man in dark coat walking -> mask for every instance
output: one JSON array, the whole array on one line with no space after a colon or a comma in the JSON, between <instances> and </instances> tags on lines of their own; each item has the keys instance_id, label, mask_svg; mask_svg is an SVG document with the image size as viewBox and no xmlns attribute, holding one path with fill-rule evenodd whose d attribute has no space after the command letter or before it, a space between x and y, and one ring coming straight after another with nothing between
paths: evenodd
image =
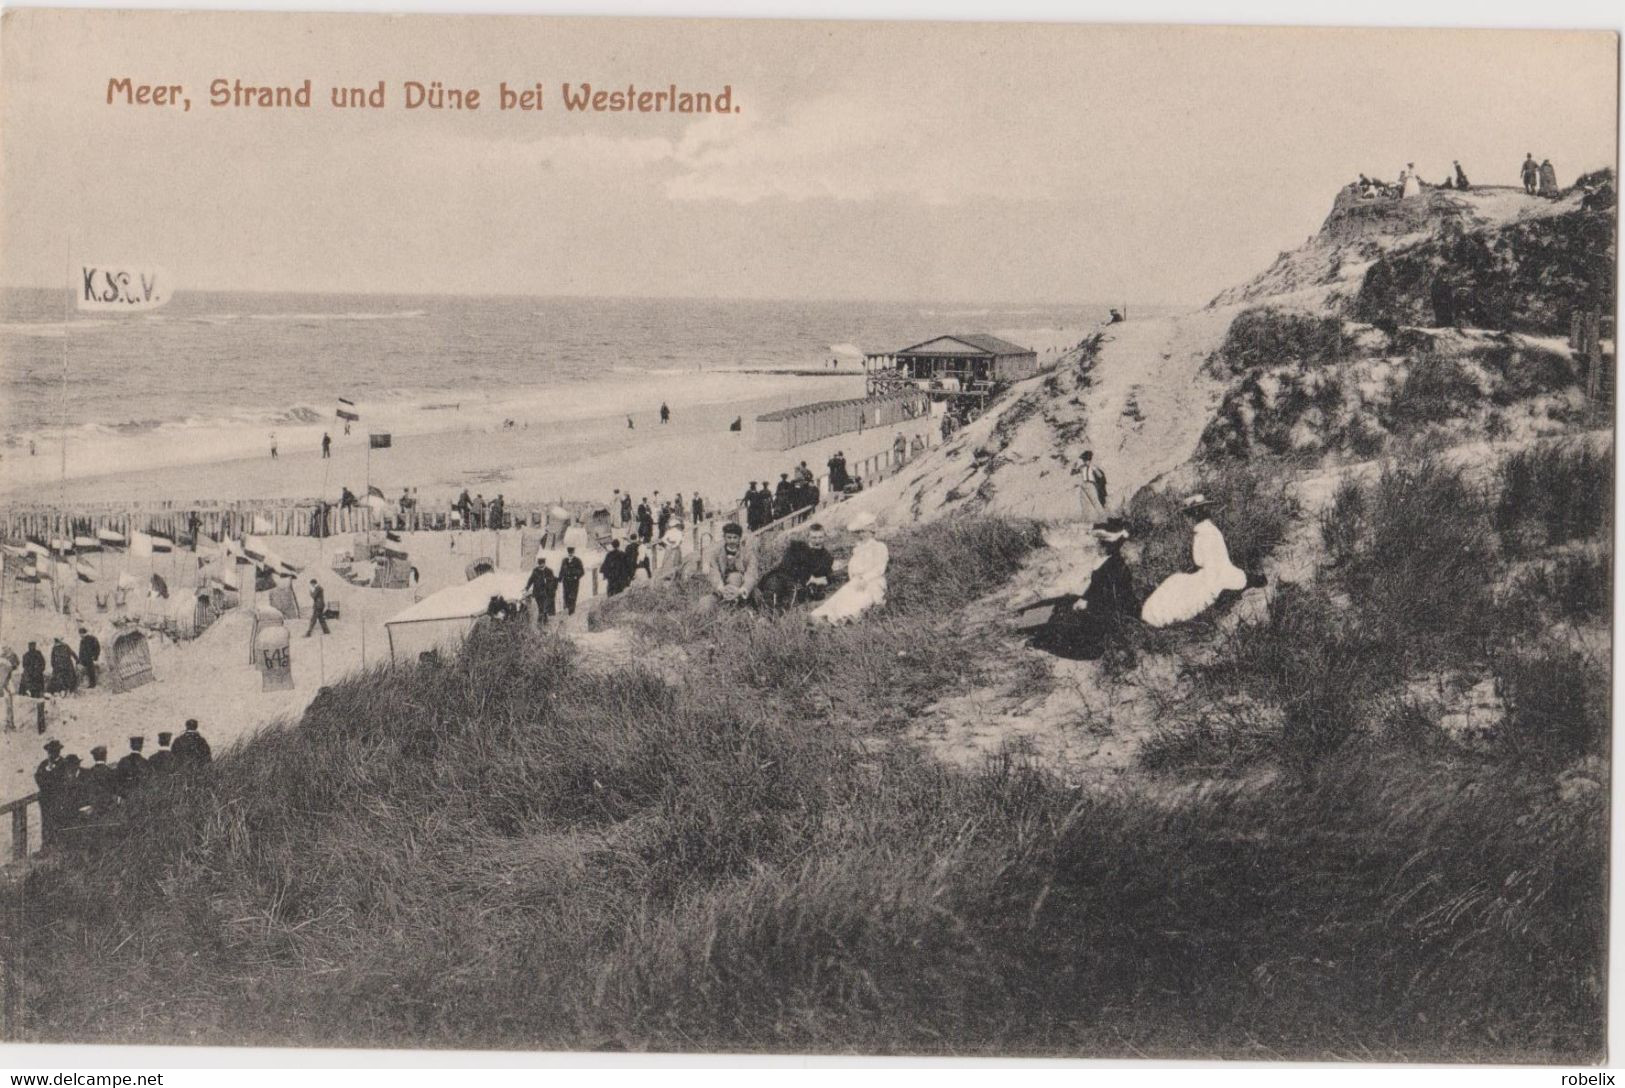
<instances>
[{"instance_id":1,"label":"man in dark coat walking","mask_svg":"<svg viewBox=\"0 0 1625 1088\"><path fill-rule=\"evenodd\" d=\"M78 687L77 657L62 639L54 638L51 653L51 675L47 687L48 692L75 693Z\"/></svg>"},{"instance_id":2,"label":"man in dark coat walking","mask_svg":"<svg viewBox=\"0 0 1625 1088\"><path fill-rule=\"evenodd\" d=\"M97 685L97 664L99 660L101 649L99 641L84 627L79 628L80 639L78 657L80 664L84 669L87 687L93 690Z\"/></svg>"},{"instance_id":3,"label":"man in dark coat walking","mask_svg":"<svg viewBox=\"0 0 1625 1088\"><path fill-rule=\"evenodd\" d=\"M532 597L536 606L538 623L545 624L548 617L556 612L555 596L558 585L558 579L548 567L545 557L539 556L524 589Z\"/></svg>"},{"instance_id":4,"label":"man in dark coat walking","mask_svg":"<svg viewBox=\"0 0 1625 1088\"><path fill-rule=\"evenodd\" d=\"M43 697L45 689L46 660L34 641L30 641L21 661L21 670L22 674L19 691L23 696L37 699Z\"/></svg>"},{"instance_id":5,"label":"man in dark coat walking","mask_svg":"<svg viewBox=\"0 0 1625 1088\"><path fill-rule=\"evenodd\" d=\"M654 536L654 517L646 497L638 505L636 514L638 534L639 539L646 544L652 541Z\"/></svg>"},{"instance_id":6,"label":"man in dark coat walking","mask_svg":"<svg viewBox=\"0 0 1625 1088\"><path fill-rule=\"evenodd\" d=\"M195 719L188 719L185 723L185 731L174 742L171 749L178 767L182 769L202 767L211 761L212 755L209 744L199 731L199 722Z\"/></svg>"},{"instance_id":7,"label":"man in dark coat walking","mask_svg":"<svg viewBox=\"0 0 1625 1088\"><path fill-rule=\"evenodd\" d=\"M575 547L566 547L567 554L560 567L559 580L563 590L563 602L567 614L573 616L575 613L580 584L585 575L585 569L582 561L575 553Z\"/></svg>"},{"instance_id":8,"label":"man in dark coat walking","mask_svg":"<svg viewBox=\"0 0 1625 1088\"><path fill-rule=\"evenodd\" d=\"M609 549L600 565L600 572L606 582L606 596L615 596L622 592L632 581L633 573L632 563L627 553L621 550L621 541L617 538L612 540Z\"/></svg>"},{"instance_id":9,"label":"man in dark coat walking","mask_svg":"<svg viewBox=\"0 0 1625 1088\"><path fill-rule=\"evenodd\" d=\"M309 638L319 623L324 636L331 633L326 622L326 611L325 592L316 579L312 578L309 583L312 602L311 619L304 637Z\"/></svg>"}]
</instances>

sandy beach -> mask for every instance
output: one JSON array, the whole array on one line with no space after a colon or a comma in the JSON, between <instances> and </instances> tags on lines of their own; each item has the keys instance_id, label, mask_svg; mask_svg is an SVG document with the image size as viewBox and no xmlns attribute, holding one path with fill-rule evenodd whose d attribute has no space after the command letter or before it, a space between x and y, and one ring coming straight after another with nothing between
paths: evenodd
<instances>
[{"instance_id":1,"label":"sandy beach","mask_svg":"<svg viewBox=\"0 0 1625 1088\"><path fill-rule=\"evenodd\" d=\"M443 509L463 487L516 502L566 497L608 500L617 486L643 496L700 493L714 510L732 505L751 480L774 479L803 459L819 473L838 448L852 465L888 450L897 432L937 441L935 418L915 421L909 426L841 435L781 452L751 449L754 417L775 407L862 394L861 376L836 378L765 378L782 390L739 402L672 404L673 420L662 427L652 406L636 429L626 429L624 416L492 430L401 435L390 449L373 452L370 478L392 498L404 486L417 486L425 509ZM114 763L128 748L128 736L143 735L150 753L160 730L179 732L186 717L195 717L217 750L271 723L296 718L324 684L389 656L385 622L420 598L465 579L464 566L476 556L495 556L503 569L518 569L519 532L429 532L406 534L406 546L421 578L417 589L387 590L353 587L331 573L332 556L350 545L350 538L268 537L273 550L305 570L298 581L302 605L307 605L306 577L317 576L342 615L327 638L302 639L304 622L293 621L294 690L264 693L249 659L250 613L238 608L191 641L149 638L155 682L118 696L103 688L47 700L48 732L89 763L89 748L104 743ZM348 440L336 435L333 456L324 462L317 449L283 450L278 457L82 477L67 482L67 502L101 502L335 495L342 484L361 492L367 469L366 437L359 427ZM54 635L76 646L79 621L51 611L49 587L8 583L0 620L0 643L21 652L32 639L47 651ZM0 734L0 803L33 792L32 770L43 755L29 702L18 699L16 731ZM191 553L182 550L151 562L178 592L190 582ZM95 613L93 586L82 585L76 595L80 616L108 643L108 615ZM103 558L109 585L118 568L143 576L149 563L111 554ZM585 632L587 585L582 609L562 626L574 636ZM727 430L735 416L745 417L744 432Z\"/></svg>"}]
</instances>

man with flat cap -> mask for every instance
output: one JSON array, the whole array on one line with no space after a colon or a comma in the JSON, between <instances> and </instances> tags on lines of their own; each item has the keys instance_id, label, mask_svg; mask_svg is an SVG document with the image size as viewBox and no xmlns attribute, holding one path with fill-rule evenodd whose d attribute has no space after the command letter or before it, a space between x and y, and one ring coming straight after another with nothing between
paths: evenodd
<instances>
[{"instance_id":1,"label":"man with flat cap","mask_svg":"<svg viewBox=\"0 0 1625 1088\"><path fill-rule=\"evenodd\" d=\"M199 731L198 719L186 719L184 732L174 741L171 750L176 762L176 766L183 769L201 767L211 762L212 754L209 744Z\"/></svg>"},{"instance_id":2,"label":"man with flat cap","mask_svg":"<svg viewBox=\"0 0 1625 1088\"><path fill-rule=\"evenodd\" d=\"M707 564L706 572L712 587L711 603L744 606L751 604L760 574L756 557L744 541L744 530L735 522L729 522L723 526L723 546Z\"/></svg>"},{"instance_id":3,"label":"man with flat cap","mask_svg":"<svg viewBox=\"0 0 1625 1088\"><path fill-rule=\"evenodd\" d=\"M129 796L148 778L151 772L148 762L142 753L145 737L132 735L129 739L130 750L118 763L115 771L118 789L121 796Z\"/></svg>"}]
</instances>

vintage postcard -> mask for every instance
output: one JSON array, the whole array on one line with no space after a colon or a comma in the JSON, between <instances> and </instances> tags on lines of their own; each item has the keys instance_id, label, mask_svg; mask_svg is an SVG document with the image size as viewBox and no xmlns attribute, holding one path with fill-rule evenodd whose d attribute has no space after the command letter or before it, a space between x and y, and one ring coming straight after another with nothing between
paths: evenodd
<instances>
[{"instance_id":1,"label":"vintage postcard","mask_svg":"<svg viewBox=\"0 0 1625 1088\"><path fill-rule=\"evenodd\" d=\"M1619 39L1611 32L118 12L14 9L0 26L0 807L9 817L0 889L3 1038L14 1043L1586 1064L1606 1059Z\"/></svg>"}]
</instances>

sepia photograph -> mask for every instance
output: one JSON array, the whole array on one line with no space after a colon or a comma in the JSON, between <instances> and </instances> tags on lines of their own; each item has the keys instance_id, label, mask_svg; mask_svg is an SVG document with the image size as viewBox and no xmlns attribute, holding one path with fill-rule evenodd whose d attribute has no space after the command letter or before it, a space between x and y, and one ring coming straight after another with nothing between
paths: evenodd
<instances>
[{"instance_id":1,"label":"sepia photograph","mask_svg":"<svg viewBox=\"0 0 1625 1088\"><path fill-rule=\"evenodd\" d=\"M0 1040L19 1069L39 1046L1600 1066L1608 1055L1619 40L1615 31L9 8L0 15L0 832Z\"/></svg>"}]
</instances>

